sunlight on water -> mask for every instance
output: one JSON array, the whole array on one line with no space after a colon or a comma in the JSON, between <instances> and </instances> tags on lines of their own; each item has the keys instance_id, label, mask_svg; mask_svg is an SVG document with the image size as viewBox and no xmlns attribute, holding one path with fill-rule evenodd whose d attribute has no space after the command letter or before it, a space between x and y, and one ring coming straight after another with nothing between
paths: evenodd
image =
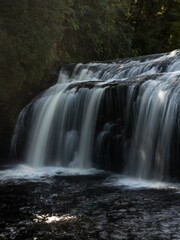
<instances>
[{"instance_id":1,"label":"sunlight on water","mask_svg":"<svg viewBox=\"0 0 180 240\"><path fill-rule=\"evenodd\" d=\"M176 56L176 55L178 51L176 50L172 50L174 51L170 52L169 56L172 57Z\"/></svg>"},{"instance_id":2,"label":"sunlight on water","mask_svg":"<svg viewBox=\"0 0 180 240\"><path fill-rule=\"evenodd\" d=\"M49 223L47 224L51 223L64 222L74 221L73 222L77 220L77 216L72 215L68 214L65 214L61 216L54 216L44 215L40 215L36 214L34 217L33 221L38 223L40 222Z\"/></svg>"},{"instance_id":3,"label":"sunlight on water","mask_svg":"<svg viewBox=\"0 0 180 240\"><path fill-rule=\"evenodd\" d=\"M165 99L166 91L160 90L158 94L158 96L161 102L163 103Z\"/></svg>"}]
</instances>

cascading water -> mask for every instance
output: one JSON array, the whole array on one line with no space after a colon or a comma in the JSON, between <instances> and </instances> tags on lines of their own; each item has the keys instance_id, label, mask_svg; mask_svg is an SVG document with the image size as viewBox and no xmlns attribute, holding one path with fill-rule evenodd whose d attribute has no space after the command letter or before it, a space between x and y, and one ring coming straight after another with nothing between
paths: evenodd
<instances>
[{"instance_id":1,"label":"cascading water","mask_svg":"<svg viewBox=\"0 0 180 240\"><path fill-rule=\"evenodd\" d=\"M129 157L129 163L127 167L130 174L135 174L136 176L147 177L154 177L161 179L168 175L168 170L170 167L170 157L171 145L173 130L178 122L180 110L179 107L180 88L179 83L177 83L179 77L179 73L175 73L171 74L167 74L156 78L156 81L148 81L141 86L135 108L136 113L136 117L135 121L134 128Z\"/></svg>"},{"instance_id":2,"label":"cascading water","mask_svg":"<svg viewBox=\"0 0 180 240\"><path fill-rule=\"evenodd\" d=\"M31 117L25 154L25 158L27 163L34 166L55 165L70 167L85 168L96 167L114 171L119 171L127 174L145 178L153 178L164 179L170 175L179 177L180 173L180 153L179 149L180 137L180 51L174 51L168 54L157 55L134 59L129 59L116 62L106 63L99 63L79 64L73 67L73 71L69 71L67 65L61 68L57 84L49 89L32 103L31 108ZM18 138L19 126L26 119L27 107L20 118L17 125L13 142L15 146Z\"/></svg>"},{"instance_id":3,"label":"cascading water","mask_svg":"<svg viewBox=\"0 0 180 240\"><path fill-rule=\"evenodd\" d=\"M27 146L26 161L33 166L42 166L48 163L64 166L68 166L70 165L74 167L85 168L91 167L91 161L92 149L94 137L95 125L98 112L98 108L104 89L100 88L93 89L83 88L78 90L74 88L68 90L69 84L57 84L46 92L41 98L37 100L33 110L31 133L29 137L29 141Z\"/></svg>"}]
</instances>

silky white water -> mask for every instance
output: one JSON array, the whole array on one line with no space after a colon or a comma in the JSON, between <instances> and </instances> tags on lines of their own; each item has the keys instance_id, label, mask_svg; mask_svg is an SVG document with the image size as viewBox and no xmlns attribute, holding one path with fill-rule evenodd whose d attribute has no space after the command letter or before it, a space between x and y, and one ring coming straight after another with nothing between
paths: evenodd
<instances>
[{"instance_id":1,"label":"silky white water","mask_svg":"<svg viewBox=\"0 0 180 240\"><path fill-rule=\"evenodd\" d=\"M137 117L135 121L134 129L131 147L129 156L127 168L130 173L131 174L142 177L153 176L159 179L163 179L163 178L168 172L170 161L169 163L170 153L170 147L172 138L173 128L176 122L179 117L179 106L180 88L179 84L172 88L173 83L176 82L179 77L179 72L174 72L158 78L156 81L152 80L148 81L141 86L136 108L137 113L136 114Z\"/></svg>"},{"instance_id":2,"label":"silky white water","mask_svg":"<svg viewBox=\"0 0 180 240\"><path fill-rule=\"evenodd\" d=\"M178 151L180 124L180 51L173 51L172 53L143 57L145 58L130 59L108 63L100 63L78 64L74 66L73 70L68 70L68 66L61 67L57 83L46 91L32 103L31 110L31 114L25 146L24 156L25 162L34 167L40 167L48 165L85 169L95 167L113 171L119 171L132 176L144 178L152 178L162 180L169 177L170 174L177 174L176 167L178 163L179 149ZM18 138L18 134L28 111L26 108L22 113L17 124L13 140L13 144L15 151Z\"/></svg>"}]
</instances>

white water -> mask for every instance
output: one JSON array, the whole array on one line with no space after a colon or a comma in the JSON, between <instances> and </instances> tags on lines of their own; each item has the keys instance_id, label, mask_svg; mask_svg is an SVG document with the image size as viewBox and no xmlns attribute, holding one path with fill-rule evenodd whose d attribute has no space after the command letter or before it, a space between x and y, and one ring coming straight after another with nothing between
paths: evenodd
<instances>
[{"instance_id":1,"label":"white water","mask_svg":"<svg viewBox=\"0 0 180 240\"><path fill-rule=\"evenodd\" d=\"M48 167L39 167L34 168L28 165L22 164L24 165L20 164L13 167L8 166L7 169L0 170L0 184L4 184L5 182L9 182L16 183L30 181L36 182L37 181L47 182L51 182L55 176L68 176L87 175L92 175L97 174L102 172L101 170L93 169L94 168L85 169L73 168L53 167L48 166Z\"/></svg>"},{"instance_id":2,"label":"white water","mask_svg":"<svg viewBox=\"0 0 180 240\"><path fill-rule=\"evenodd\" d=\"M178 77L180 76L179 72L174 72L161 77L155 80L150 80L145 83L141 86L136 108L135 109L137 118L134 126L134 130L129 158L129 163L127 167L127 171L132 175L144 177L154 177L159 179L163 179L168 172L169 167L170 150L170 146L172 138L173 129L179 116L179 108L180 86L178 85L172 88L173 83L177 81Z\"/></svg>"},{"instance_id":3,"label":"white water","mask_svg":"<svg viewBox=\"0 0 180 240\"><path fill-rule=\"evenodd\" d=\"M134 119L131 139L126 140L131 142L129 148L125 150L127 159L124 159L125 173L138 177L147 178L164 179L168 174L171 158L171 144L174 125L179 124L180 84L179 86L180 72L180 66L179 51L173 51L172 53L159 56L147 57L143 60L139 59L121 61L112 63L100 63L78 64L75 66L73 71L70 75L65 67L61 69L57 84L50 88L39 98L33 103L33 108L25 156L26 161L30 166L39 167L49 165L74 168L87 169L93 167L94 147L96 140L98 141L99 151L103 149L101 145L107 136L107 132L103 126L98 135L98 140L97 140L96 127L100 107L104 100L108 103L109 99L106 95L106 90L114 84L117 84L128 81L134 84L127 84L127 94L125 102L126 106L120 106L119 111L124 111L127 119L120 119L128 123L133 110ZM20 117L17 130L22 122ZM138 84L143 78L145 83ZM14 141L15 143L18 134L15 134ZM117 138L124 133L117 133ZM138 96L135 98L138 86ZM108 104L107 112L111 110ZM25 114L21 114L23 119ZM116 101L120 98L118 95ZM106 123L111 125L115 123ZM103 155L101 151L99 155ZM113 103L117 105L120 103Z\"/></svg>"},{"instance_id":4,"label":"white water","mask_svg":"<svg viewBox=\"0 0 180 240\"><path fill-rule=\"evenodd\" d=\"M56 167L44 167L34 168L24 164L25 165L17 165L13 167L8 166L7 169L0 170L0 184L17 184L27 182L46 182L51 184L54 180L53 181L54 177L80 176L87 175L96 175L104 173L104 171L91 168L87 169L70 168ZM107 177L106 177L103 183L105 186L120 187L131 190L144 189L142 188L149 189L168 189L173 190L174 193L180 194L180 184L176 183L172 183L164 182L153 180L145 180L141 178L134 178L121 175L117 174L111 174Z\"/></svg>"},{"instance_id":5,"label":"white water","mask_svg":"<svg viewBox=\"0 0 180 240\"><path fill-rule=\"evenodd\" d=\"M101 88L93 89L84 88L77 91L75 87L69 90L66 88L70 85L62 83L64 84L58 84L49 89L36 103L33 110L32 125L28 142L26 156L26 162L30 165L36 167L43 166L46 164L52 164L59 166L68 166L82 168L91 168L92 149L96 120L99 106L104 89Z\"/></svg>"},{"instance_id":6,"label":"white water","mask_svg":"<svg viewBox=\"0 0 180 240\"><path fill-rule=\"evenodd\" d=\"M155 180L145 180L141 178L137 178L129 177L121 175L113 175L106 179L106 180L104 184L107 186L120 187L121 187L132 190L148 188L149 189L170 189L175 190L175 192L179 194L180 192L180 184L176 183L172 183L159 181Z\"/></svg>"},{"instance_id":7,"label":"white water","mask_svg":"<svg viewBox=\"0 0 180 240\"><path fill-rule=\"evenodd\" d=\"M80 140L77 158L71 165L72 166L77 166L81 168L91 168L92 166L93 146L95 129L98 112L100 103L104 89L98 88L100 89L94 90L94 89L89 90L85 99L85 105L83 113L82 126ZM88 106L87 108L85 107Z\"/></svg>"}]
</instances>

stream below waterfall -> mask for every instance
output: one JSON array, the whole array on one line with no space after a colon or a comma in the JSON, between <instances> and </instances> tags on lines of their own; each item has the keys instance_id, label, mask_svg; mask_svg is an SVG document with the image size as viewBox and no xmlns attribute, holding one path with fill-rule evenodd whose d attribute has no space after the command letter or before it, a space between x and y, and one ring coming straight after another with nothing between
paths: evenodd
<instances>
[{"instance_id":1,"label":"stream below waterfall","mask_svg":"<svg viewBox=\"0 0 180 240\"><path fill-rule=\"evenodd\" d=\"M180 240L180 184L152 181L147 181L129 178L124 176L104 171L95 170L95 169L84 170L59 168L49 167L34 169L25 165L20 165L13 168L4 169L0 171L0 231L0 239L5 240L11 239L16 240L26 239L30 240L41 239L59 239L68 240L93 239L152 240Z\"/></svg>"}]
</instances>

